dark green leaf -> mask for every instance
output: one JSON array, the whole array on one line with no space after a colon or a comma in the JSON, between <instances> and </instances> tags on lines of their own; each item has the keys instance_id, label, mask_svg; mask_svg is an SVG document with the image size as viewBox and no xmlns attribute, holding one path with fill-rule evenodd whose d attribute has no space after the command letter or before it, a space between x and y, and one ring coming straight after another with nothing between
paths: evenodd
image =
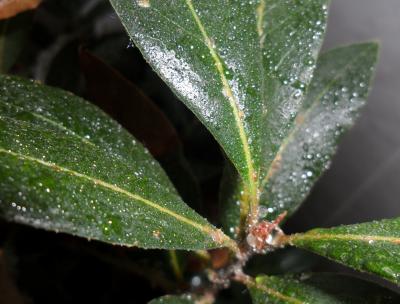
<instances>
[{"instance_id":1,"label":"dark green leaf","mask_svg":"<svg viewBox=\"0 0 400 304\"><path fill-rule=\"evenodd\" d=\"M247 195L245 203L255 207L257 203L258 181L269 166L291 126L302 100L302 94L310 82L316 59L325 29L328 0L292 0L228 1L224 0L206 1L185 0L172 2L161 0L110 0L131 37L149 62L160 76L207 127L219 142L243 179Z\"/></svg>"},{"instance_id":2,"label":"dark green leaf","mask_svg":"<svg viewBox=\"0 0 400 304\"><path fill-rule=\"evenodd\" d=\"M335 152L339 140L343 133L351 127L359 112L366 100L371 79L377 59L378 45L374 42L343 47L327 52L319 58L315 75L304 103L303 108L296 120L296 126L283 145L278 153L268 174L263 183L264 190L260 203L268 208L270 220L286 210L293 213L309 193L312 186L321 175L329 166L331 158Z\"/></svg>"},{"instance_id":3,"label":"dark green leaf","mask_svg":"<svg viewBox=\"0 0 400 304\"><path fill-rule=\"evenodd\" d=\"M251 282L249 285L254 304L279 303L340 303L344 304L363 303L397 303L400 298L400 296L394 292L373 283L345 275L329 274L308 274L296 277L292 276L261 276L257 277L256 282Z\"/></svg>"},{"instance_id":4,"label":"dark green leaf","mask_svg":"<svg viewBox=\"0 0 400 304\"><path fill-rule=\"evenodd\" d=\"M361 271L364 271L376 274L400 285L400 218L387 220L377 221L353 225L335 227L328 229L315 229L302 234L296 234L288 236L285 242L289 243L295 246L306 249L344 264Z\"/></svg>"},{"instance_id":5,"label":"dark green leaf","mask_svg":"<svg viewBox=\"0 0 400 304\"><path fill-rule=\"evenodd\" d=\"M194 304L196 303L192 298L190 295L176 296L172 296L168 295L170 296L164 296L160 298L155 299L149 302L148 304Z\"/></svg>"},{"instance_id":6,"label":"dark green leaf","mask_svg":"<svg viewBox=\"0 0 400 304\"><path fill-rule=\"evenodd\" d=\"M6 73L15 63L22 50L27 37L27 34L30 28L29 24L31 20L31 14L25 13L12 18L0 21L0 73Z\"/></svg>"},{"instance_id":7,"label":"dark green leaf","mask_svg":"<svg viewBox=\"0 0 400 304\"><path fill-rule=\"evenodd\" d=\"M281 304L290 303L297 304L330 303L342 303L334 297L312 286L304 284L300 281L289 277L267 276L258 276L255 281L251 281L247 284L249 288L254 304Z\"/></svg>"},{"instance_id":8,"label":"dark green leaf","mask_svg":"<svg viewBox=\"0 0 400 304\"><path fill-rule=\"evenodd\" d=\"M348 275L328 274L311 274L305 278L304 277L303 283L318 289L337 298L342 303L351 304L355 303L366 304L387 303L385 304L394 303L400 303L400 295L388 289L373 283L356 278Z\"/></svg>"},{"instance_id":9,"label":"dark green leaf","mask_svg":"<svg viewBox=\"0 0 400 304\"><path fill-rule=\"evenodd\" d=\"M0 76L0 211L3 217L19 222L51 230L56 230L116 244L153 248L200 249L233 245L231 240L184 204L161 168L151 157L146 149L115 122L95 107L69 93L17 78Z\"/></svg>"}]
</instances>

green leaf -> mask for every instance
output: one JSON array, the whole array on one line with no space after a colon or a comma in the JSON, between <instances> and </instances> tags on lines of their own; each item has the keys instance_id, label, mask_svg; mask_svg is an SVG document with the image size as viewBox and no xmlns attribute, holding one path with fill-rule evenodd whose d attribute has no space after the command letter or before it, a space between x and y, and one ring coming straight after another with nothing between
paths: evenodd
<instances>
[{"instance_id":1,"label":"green leaf","mask_svg":"<svg viewBox=\"0 0 400 304\"><path fill-rule=\"evenodd\" d=\"M394 303L400 303L400 295L388 289L376 284L347 275L329 274L310 274L303 279L303 283L316 288L337 298L342 303L351 304L355 303L366 304L387 303L385 304Z\"/></svg>"},{"instance_id":2,"label":"green leaf","mask_svg":"<svg viewBox=\"0 0 400 304\"><path fill-rule=\"evenodd\" d=\"M148 303L149 304L195 304L195 302L190 295L175 296L167 295L169 296L164 296L153 300Z\"/></svg>"},{"instance_id":3,"label":"green leaf","mask_svg":"<svg viewBox=\"0 0 400 304\"><path fill-rule=\"evenodd\" d=\"M220 247L225 245L234 246L231 240L184 204L161 168L134 138L100 110L81 99L63 91L13 77L0 76L0 214L8 219L46 229L59 231L116 244L146 248L197 249Z\"/></svg>"},{"instance_id":4,"label":"green leaf","mask_svg":"<svg viewBox=\"0 0 400 304\"><path fill-rule=\"evenodd\" d=\"M325 29L328 0L290 0L228 1L224 0L204 1L185 0L170 2L162 0L110 0L127 31L146 59L160 76L207 127L222 146L243 179L248 198L246 204L251 204L253 211L258 203L258 182L263 176L260 170L266 171L286 134L290 129L295 116L300 107L303 93L311 79L317 56Z\"/></svg>"},{"instance_id":5,"label":"green leaf","mask_svg":"<svg viewBox=\"0 0 400 304\"><path fill-rule=\"evenodd\" d=\"M29 25L32 19L31 13L24 13L12 18L7 19L0 21L0 73L6 73L15 63L22 50L27 37L28 32L30 28Z\"/></svg>"},{"instance_id":6,"label":"green leaf","mask_svg":"<svg viewBox=\"0 0 400 304\"><path fill-rule=\"evenodd\" d=\"M287 303L296 304L303 304L307 303L311 304L316 303L342 303L334 297L312 286L304 284L299 280L294 279L290 277L268 276L258 276L255 281L250 281L247 285L250 290L251 295L254 304L283 304Z\"/></svg>"},{"instance_id":7,"label":"green leaf","mask_svg":"<svg viewBox=\"0 0 400 304\"><path fill-rule=\"evenodd\" d=\"M400 297L399 295L381 286L345 275L327 274L307 274L296 277L292 276L261 276L257 277L256 281L248 284L254 304L281 303L340 303L344 304L363 303L397 303Z\"/></svg>"},{"instance_id":8,"label":"green leaf","mask_svg":"<svg viewBox=\"0 0 400 304\"><path fill-rule=\"evenodd\" d=\"M296 126L285 141L275 159L267 176L262 183L264 189L260 203L268 208L269 213L268 217L272 219L285 210L292 214L303 201L309 193L312 186L329 166L331 159L335 152L340 138L353 124L365 102L377 59L378 47L377 43L363 43L334 49L324 54L319 58L316 71L302 109L296 120Z\"/></svg>"},{"instance_id":9,"label":"green leaf","mask_svg":"<svg viewBox=\"0 0 400 304\"><path fill-rule=\"evenodd\" d=\"M341 226L328 229L315 229L305 233L287 236L285 242L311 251L361 271L373 273L400 285L400 218L392 219L345 226Z\"/></svg>"}]
</instances>

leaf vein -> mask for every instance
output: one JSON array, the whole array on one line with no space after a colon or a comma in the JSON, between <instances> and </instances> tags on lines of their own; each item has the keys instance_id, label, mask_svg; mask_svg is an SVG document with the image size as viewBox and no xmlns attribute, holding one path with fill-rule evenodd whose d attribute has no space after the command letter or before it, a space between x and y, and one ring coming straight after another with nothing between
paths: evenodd
<instances>
[{"instance_id":1,"label":"leaf vein","mask_svg":"<svg viewBox=\"0 0 400 304\"><path fill-rule=\"evenodd\" d=\"M0 153L8 154L22 160L36 163L51 169L52 170L65 173L70 174L76 177L84 179L109 190L122 194L130 198L141 202L151 207L176 219L201 231L210 234L216 233L214 230L202 225L195 222L181 215L180 215L169 209L161 206L139 195L130 192L115 185L113 185L102 180L95 178L61 166L57 165L53 163L47 162L40 159L14 152L0 147Z\"/></svg>"},{"instance_id":2,"label":"leaf vein","mask_svg":"<svg viewBox=\"0 0 400 304\"><path fill-rule=\"evenodd\" d=\"M309 234L297 234L287 237L290 243L294 242L297 240L330 240L328 239L337 240L360 241L367 242L374 241L387 242L395 244L400 246L400 238L396 237L381 236L373 235L368 235L346 234L340 234L318 233L311 233Z\"/></svg>"},{"instance_id":3,"label":"leaf vein","mask_svg":"<svg viewBox=\"0 0 400 304\"><path fill-rule=\"evenodd\" d=\"M197 13L191 0L185 0L188 7L204 39L212 57L215 63L215 65L220 76L223 87L223 90L227 97L232 108L237 128L238 128L241 141L248 171L248 185L250 194L254 205L257 201L257 189L258 187L255 181L256 179L256 173L254 169L253 161L247 137L238 107L238 101L235 97L226 77L223 65L219 55L218 55L208 34Z\"/></svg>"}]
</instances>

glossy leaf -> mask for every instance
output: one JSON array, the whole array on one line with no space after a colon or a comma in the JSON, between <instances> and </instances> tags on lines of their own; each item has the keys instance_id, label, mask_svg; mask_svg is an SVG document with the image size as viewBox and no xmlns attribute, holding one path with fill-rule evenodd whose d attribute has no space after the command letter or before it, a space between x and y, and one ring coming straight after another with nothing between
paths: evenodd
<instances>
[{"instance_id":1,"label":"glossy leaf","mask_svg":"<svg viewBox=\"0 0 400 304\"><path fill-rule=\"evenodd\" d=\"M377 60L378 47L377 43L364 43L343 47L329 51L321 56L318 61L314 79L311 84L302 109L296 120L296 126L288 137L278 153L268 174L262 184L264 188L260 203L268 208L269 213L268 217L272 219L285 210L290 214L294 212L307 196L312 186L329 166L331 159L335 152L340 138L353 124L365 102L368 94L371 80Z\"/></svg>"},{"instance_id":2,"label":"glossy leaf","mask_svg":"<svg viewBox=\"0 0 400 304\"><path fill-rule=\"evenodd\" d=\"M305 233L291 235L287 237L286 242L298 247L306 249L361 271L373 273L400 285L400 218L399 218L352 225L335 227L328 229L315 229Z\"/></svg>"},{"instance_id":3,"label":"glossy leaf","mask_svg":"<svg viewBox=\"0 0 400 304\"><path fill-rule=\"evenodd\" d=\"M253 304L284 304L288 303L295 304L302 304L309 303L307 304L328 303L342 303L334 297L312 286L307 285L298 280L289 277L269 276L258 276L255 281L251 281L248 285L253 300Z\"/></svg>"},{"instance_id":4,"label":"glossy leaf","mask_svg":"<svg viewBox=\"0 0 400 304\"><path fill-rule=\"evenodd\" d=\"M164 296L153 300L148 303L149 304L193 304L197 303L192 299L193 298L189 295L175 296L169 295L168 296Z\"/></svg>"},{"instance_id":5,"label":"glossy leaf","mask_svg":"<svg viewBox=\"0 0 400 304\"><path fill-rule=\"evenodd\" d=\"M230 239L212 226L183 203L159 165L152 159L147 150L115 122L95 107L81 99L63 91L37 84L33 82L1 75L0 82L0 188L0 214L8 219L42 228L64 232L116 244L149 248L159 248L194 249L220 247L231 243Z\"/></svg>"},{"instance_id":6,"label":"glossy leaf","mask_svg":"<svg viewBox=\"0 0 400 304\"><path fill-rule=\"evenodd\" d=\"M110 0L126 29L146 59L160 76L207 127L219 142L243 178L247 197L245 203L257 206L258 181L261 175L259 171L268 167L279 147L282 139L289 130L301 103L302 94L310 81L325 28L328 0L293 0L227 1L223 0L209 1L198 1L186 0L169 2L161 0Z\"/></svg>"},{"instance_id":7,"label":"glossy leaf","mask_svg":"<svg viewBox=\"0 0 400 304\"><path fill-rule=\"evenodd\" d=\"M281 303L339 303L343 304L368 303L396 303L400 299L399 295L385 288L367 281L344 275L328 274L307 274L296 277L292 276L258 276L255 282L250 283L250 291L254 304Z\"/></svg>"}]
</instances>

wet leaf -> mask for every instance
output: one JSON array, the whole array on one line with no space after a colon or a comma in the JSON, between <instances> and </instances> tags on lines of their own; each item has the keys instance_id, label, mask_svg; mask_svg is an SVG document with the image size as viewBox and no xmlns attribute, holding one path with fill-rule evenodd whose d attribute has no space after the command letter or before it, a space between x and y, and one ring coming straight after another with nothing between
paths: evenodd
<instances>
[{"instance_id":1,"label":"wet leaf","mask_svg":"<svg viewBox=\"0 0 400 304\"><path fill-rule=\"evenodd\" d=\"M14 16L25 11L35 9L41 2L41 0L0 0L0 20L3 19L9 18Z\"/></svg>"},{"instance_id":2,"label":"wet leaf","mask_svg":"<svg viewBox=\"0 0 400 304\"><path fill-rule=\"evenodd\" d=\"M30 14L22 14L13 18L5 20L0 21L0 73L7 73L10 68L15 64L22 50L27 37L27 34L30 28L29 25L31 18Z\"/></svg>"},{"instance_id":3,"label":"wet leaf","mask_svg":"<svg viewBox=\"0 0 400 304\"><path fill-rule=\"evenodd\" d=\"M361 271L369 272L380 276L400 285L400 218L392 219L345 226L341 226L328 229L314 229L306 233L290 235L285 241L295 246L306 249Z\"/></svg>"},{"instance_id":4,"label":"wet leaf","mask_svg":"<svg viewBox=\"0 0 400 304\"><path fill-rule=\"evenodd\" d=\"M59 231L116 244L150 248L202 249L232 245L230 239L213 227L205 220L184 204L161 168L151 157L146 149L129 134L100 110L81 99L63 91L17 78L0 76L0 186L2 190L0 198L0 213L5 218L44 229Z\"/></svg>"},{"instance_id":5,"label":"wet leaf","mask_svg":"<svg viewBox=\"0 0 400 304\"><path fill-rule=\"evenodd\" d=\"M247 284L251 294L254 304L287 304L285 303L297 304L330 303L342 303L334 297L312 286L304 284L299 280L290 277L268 276L258 276L255 281L252 281Z\"/></svg>"},{"instance_id":6,"label":"wet leaf","mask_svg":"<svg viewBox=\"0 0 400 304\"><path fill-rule=\"evenodd\" d=\"M221 145L243 179L247 196L243 204L252 205L254 211L258 203L257 193L259 180L266 171L286 134L290 129L295 116L300 107L303 93L311 79L316 59L325 29L328 0L293 0L285 1L271 0L249 1L194 1L190 0L169 2L161 0L110 0L129 34L146 59L160 76L207 127Z\"/></svg>"},{"instance_id":7,"label":"wet leaf","mask_svg":"<svg viewBox=\"0 0 400 304\"><path fill-rule=\"evenodd\" d=\"M149 304L195 304L195 301L188 295L177 296L167 295L169 296L164 296L153 300L148 303Z\"/></svg>"},{"instance_id":8,"label":"wet leaf","mask_svg":"<svg viewBox=\"0 0 400 304\"><path fill-rule=\"evenodd\" d=\"M293 276L258 276L255 283L249 285L254 304L279 303L340 303L344 304L363 303L396 303L400 296L393 292L387 289L375 284L348 276L332 274L308 274L295 277Z\"/></svg>"},{"instance_id":9,"label":"wet leaf","mask_svg":"<svg viewBox=\"0 0 400 304\"><path fill-rule=\"evenodd\" d=\"M335 152L340 138L353 124L365 102L368 94L371 80L377 60L378 47L377 43L364 43L343 47L329 51L321 56L318 61L316 70L302 109L296 120L296 126L285 141L275 159L267 176L262 183L264 188L260 203L268 208L268 217L272 219L285 210L289 211L289 215L295 211L309 193L312 186L329 166L331 159Z\"/></svg>"}]
</instances>

